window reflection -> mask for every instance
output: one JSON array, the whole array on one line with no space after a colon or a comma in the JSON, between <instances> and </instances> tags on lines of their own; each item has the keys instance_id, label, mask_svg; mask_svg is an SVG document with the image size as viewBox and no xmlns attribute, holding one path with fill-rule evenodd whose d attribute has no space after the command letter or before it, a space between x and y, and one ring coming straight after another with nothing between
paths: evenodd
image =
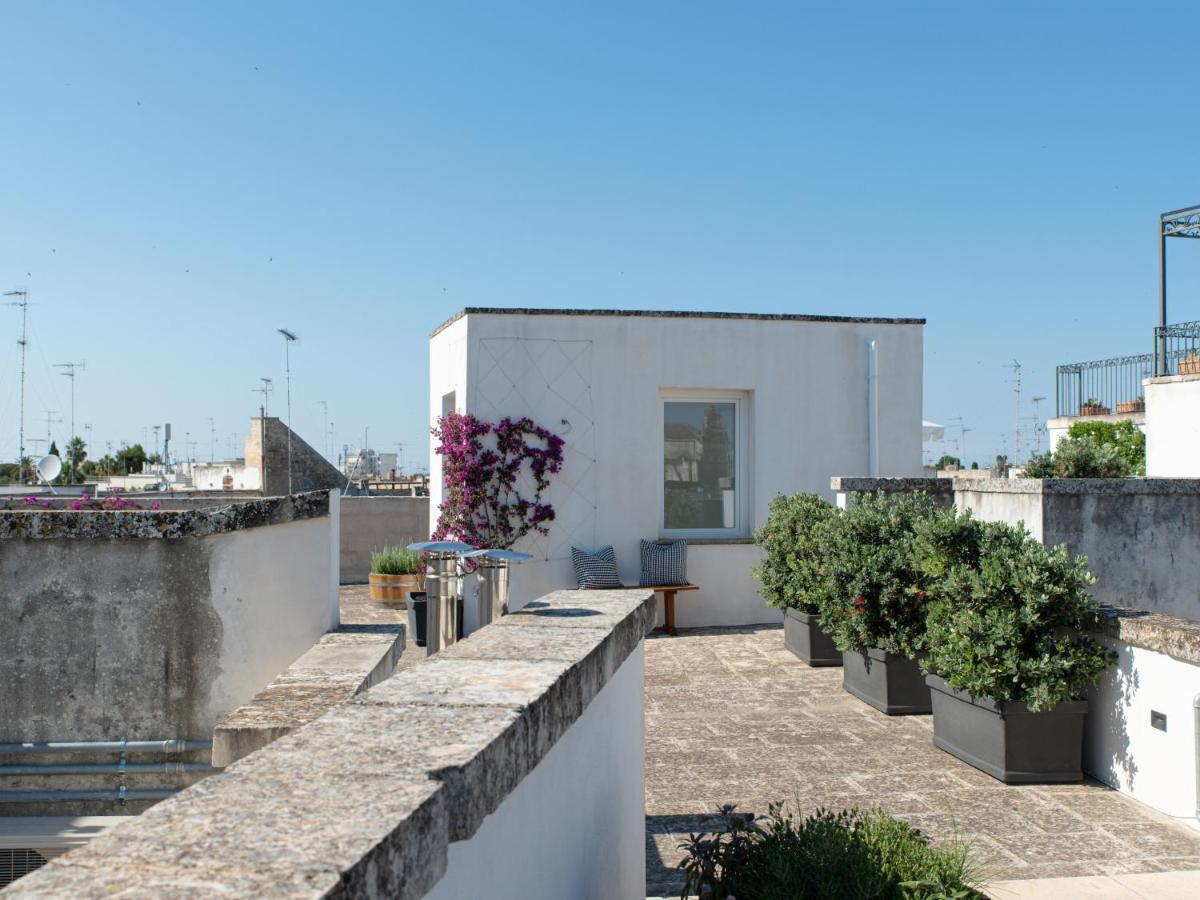
<instances>
[{"instance_id":1,"label":"window reflection","mask_svg":"<svg viewBox=\"0 0 1200 900\"><path fill-rule=\"evenodd\" d=\"M736 402L669 401L664 403L664 528L669 529L731 529L737 527L735 498Z\"/></svg>"}]
</instances>

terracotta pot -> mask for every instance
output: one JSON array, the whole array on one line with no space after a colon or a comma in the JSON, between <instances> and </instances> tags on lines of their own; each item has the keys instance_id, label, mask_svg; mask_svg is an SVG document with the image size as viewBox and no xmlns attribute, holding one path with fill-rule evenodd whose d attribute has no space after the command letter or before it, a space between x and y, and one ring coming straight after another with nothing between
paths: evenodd
<instances>
[{"instance_id":1,"label":"terracotta pot","mask_svg":"<svg viewBox=\"0 0 1200 900\"><path fill-rule=\"evenodd\" d=\"M1200 374L1200 355L1191 354L1178 362L1178 374L1185 375L1196 374Z\"/></svg>"},{"instance_id":2,"label":"terracotta pot","mask_svg":"<svg viewBox=\"0 0 1200 900\"><path fill-rule=\"evenodd\" d=\"M369 594L372 599L385 605L400 608L405 607L409 591L423 590L423 577L419 574L392 575L373 573L369 573Z\"/></svg>"},{"instance_id":3,"label":"terracotta pot","mask_svg":"<svg viewBox=\"0 0 1200 900\"><path fill-rule=\"evenodd\" d=\"M1136 400L1132 401L1122 402L1117 404L1117 412L1123 414L1145 412L1145 404L1144 400Z\"/></svg>"},{"instance_id":4,"label":"terracotta pot","mask_svg":"<svg viewBox=\"0 0 1200 900\"><path fill-rule=\"evenodd\" d=\"M1083 403L1080 408L1080 416L1088 416L1107 415L1111 414L1111 409L1098 403L1094 404Z\"/></svg>"}]
</instances>

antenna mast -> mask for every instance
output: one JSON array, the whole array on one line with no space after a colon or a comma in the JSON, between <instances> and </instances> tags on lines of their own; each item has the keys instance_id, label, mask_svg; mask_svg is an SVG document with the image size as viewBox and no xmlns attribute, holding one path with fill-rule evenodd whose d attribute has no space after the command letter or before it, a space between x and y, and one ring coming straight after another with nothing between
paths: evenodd
<instances>
[{"instance_id":1,"label":"antenna mast","mask_svg":"<svg viewBox=\"0 0 1200 900\"><path fill-rule=\"evenodd\" d=\"M1012 368L1014 377L1014 395L1015 399L1014 422L1014 435L1013 454L1010 464L1015 465L1019 462L1021 443L1020 407L1021 389L1021 364L1015 359L1005 368Z\"/></svg>"},{"instance_id":2,"label":"antenna mast","mask_svg":"<svg viewBox=\"0 0 1200 900\"><path fill-rule=\"evenodd\" d=\"M24 481L25 447L24 429L25 417L25 387L27 332L27 311L28 303L26 290L13 290L5 292L4 296L13 297L19 297L19 299L8 303L7 305L21 308L22 316L21 337L18 342L21 349L20 387L20 408L18 474L20 480Z\"/></svg>"}]
</instances>

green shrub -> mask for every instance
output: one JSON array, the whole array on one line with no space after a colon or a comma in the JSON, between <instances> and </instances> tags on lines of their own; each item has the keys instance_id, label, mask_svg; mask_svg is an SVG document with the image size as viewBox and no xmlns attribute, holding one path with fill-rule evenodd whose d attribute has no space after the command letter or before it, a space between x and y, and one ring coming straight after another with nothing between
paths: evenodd
<instances>
[{"instance_id":1,"label":"green shrub","mask_svg":"<svg viewBox=\"0 0 1200 900\"><path fill-rule=\"evenodd\" d=\"M1049 709L1061 701L1083 698L1089 685L1096 683L1113 657L1085 631L1095 621L1096 607L1086 588L1096 580L1088 571L1086 557L1071 557L1063 544L1049 551L1022 528L962 516L924 524L918 540L918 553L931 599L927 619L927 655L921 667L942 677L951 687L994 700L1019 701L1035 711Z\"/></svg>"},{"instance_id":2,"label":"green shrub","mask_svg":"<svg viewBox=\"0 0 1200 900\"><path fill-rule=\"evenodd\" d=\"M762 563L754 569L754 576L762 582L761 593L770 606L781 609L790 608L807 613L817 613L821 605L826 602L829 586L827 555L830 523L837 515L837 510L820 496L813 494L797 494L792 496L778 495L771 501L767 523L755 533L755 540L765 553Z\"/></svg>"},{"instance_id":3,"label":"green shrub","mask_svg":"<svg viewBox=\"0 0 1200 900\"><path fill-rule=\"evenodd\" d=\"M371 557L371 572L376 574L397 575L415 574L420 571L421 559L418 553L402 547L386 547L381 550L373 551Z\"/></svg>"},{"instance_id":4,"label":"green shrub","mask_svg":"<svg viewBox=\"0 0 1200 900\"><path fill-rule=\"evenodd\" d=\"M1024 477L1043 478L1110 478L1145 475L1145 435L1132 421L1123 420L1115 423L1102 421L1076 422L1071 426L1066 437L1061 440L1053 453L1035 454L1024 467Z\"/></svg>"},{"instance_id":5,"label":"green shrub","mask_svg":"<svg viewBox=\"0 0 1200 900\"><path fill-rule=\"evenodd\" d=\"M919 522L950 513L940 507L925 493L879 494L857 495L855 501L830 524L829 561L830 585L821 609L821 625L842 652L873 648L913 658L925 648L925 610L927 598L916 553L916 532Z\"/></svg>"},{"instance_id":6,"label":"green shrub","mask_svg":"<svg viewBox=\"0 0 1200 900\"><path fill-rule=\"evenodd\" d=\"M707 891L712 900L749 897L758 900L859 900L863 898L982 898L969 850L959 842L936 848L917 829L883 811L819 811L798 821L784 812L782 804L773 804L762 822L748 822L730 807L720 810L726 825L721 833L692 836L680 846L689 853L682 864L686 879L682 897Z\"/></svg>"}]
</instances>

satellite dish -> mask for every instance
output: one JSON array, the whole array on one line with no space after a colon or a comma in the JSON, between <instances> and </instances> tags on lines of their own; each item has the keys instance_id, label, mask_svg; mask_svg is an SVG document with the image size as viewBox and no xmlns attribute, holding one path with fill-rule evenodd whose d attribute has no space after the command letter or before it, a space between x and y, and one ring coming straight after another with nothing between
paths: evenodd
<instances>
[{"instance_id":1,"label":"satellite dish","mask_svg":"<svg viewBox=\"0 0 1200 900\"><path fill-rule=\"evenodd\" d=\"M51 454L40 459L36 465L36 471L40 479L48 486L59 476L62 470L62 460L56 455Z\"/></svg>"}]
</instances>

